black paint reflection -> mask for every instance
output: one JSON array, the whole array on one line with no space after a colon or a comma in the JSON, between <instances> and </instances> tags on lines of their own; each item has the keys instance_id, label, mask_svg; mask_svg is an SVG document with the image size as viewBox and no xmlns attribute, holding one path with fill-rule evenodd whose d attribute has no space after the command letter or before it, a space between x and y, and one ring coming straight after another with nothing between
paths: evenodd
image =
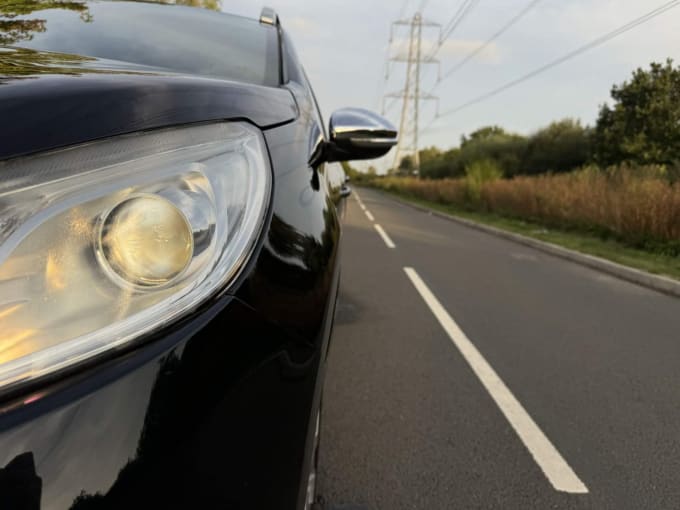
<instances>
[{"instance_id":1,"label":"black paint reflection","mask_svg":"<svg viewBox=\"0 0 680 510\"><path fill-rule=\"evenodd\" d=\"M319 173L317 169L313 169L312 176L310 183L311 189L314 191L318 191L320 190L320 186Z\"/></svg>"},{"instance_id":2,"label":"black paint reflection","mask_svg":"<svg viewBox=\"0 0 680 510\"><path fill-rule=\"evenodd\" d=\"M92 58L60 53L40 52L33 50L17 48L13 49L6 49L0 48L0 85L3 81L2 76L18 77L45 74L79 75L85 72L93 73L98 71L78 67L85 63L97 60Z\"/></svg>"},{"instance_id":3,"label":"black paint reflection","mask_svg":"<svg viewBox=\"0 0 680 510\"><path fill-rule=\"evenodd\" d=\"M325 226L318 237L309 232L302 232L292 225L284 221L276 213L272 218L271 227L253 279L249 281L247 289L243 289L242 297L269 317L273 317L282 326L305 339L313 338L324 315L335 265L335 257L339 228L334 211L327 207L323 213Z\"/></svg>"},{"instance_id":4,"label":"black paint reflection","mask_svg":"<svg viewBox=\"0 0 680 510\"><path fill-rule=\"evenodd\" d=\"M87 5L81 2L73 1L47 0L20 0L11 2L0 4L0 46L10 46L23 42L32 40L36 34L47 32L47 20L39 17L39 12L50 9L59 9L78 12L81 20L86 23L92 22L93 18ZM55 52L47 53L18 48L0 48L0 75L9 76L17 76L59 73L69 75L78 75L83 71L77 67L84 62L94 60L90 58L68 54ZM30 17L36 13L36 18Z\"/></svg>"},{"instance_id":5,"label":"black paint reflection","mask_svg":"<svg viewBox=\"0 0 680 510\"><path fill-rule=\"evenodd\" d=\"M35 467L34 457L32 452L27 452L17 456L8 463L4 468L0 469L0 508L4 509L21 510L39 510L41 501L42 483L41 478L37 475Z\"/></svg>"},{"instance_id":6,"label":"black paint reflection","mask_svg":"<svg viewBox=\"0 0 680 510\"><path fill-rule=\"evenodd\" d=\"M310 401L314 388L318 359L316 351L268 324L247 307L239 305L238 313L221 314L201 334L188 341L182 352L174 351L161 359L135 455L121 470L112 486L104 493L82 493L72 503L70 510L104 510L164 508L168 509L205 508L290 508L294 506L306 435Z\"/></svg>"},{"instance_id":7,"label":"black paint reflection","mask_svg":"<svg viewBox=\"0 0 680 510\"><path fill-rule=\"evenodd\" d=\"M0 4L0 45L13 45L22 41L31 41L36 33L42 33L46 31L46 20L38 18L26 19L20 17L31 15L36 12L51 9L59 9L73 11L80 13L80 19L84 22L91 22L93 18L87 5L82 2L72 1L50 0L16 0L8 3Z\"/></svg>"},{"instance_id":8,"label":"black paint reflection","mask_svg":"<svg viewBox=\"0 0 680 510\"><path fill-rule=\"evenodd\" d=\"M142 485L149 476L148 471L153 468L154 459L163 454L164 428L170 426L172 430L182 429L182 424L173 420L172 394L178 390L177 386L181 379L181 363L174 351L164 361L158 374L151 396L136 454L136 458L130 461L121 471L112 488L105 494L89 494L83 493L78 496L71 507L72 510L103 509L121 508L125 505L129 507L131 503L125 501L135 492L139 491L139 495L136 499L137 503L149 499L147 505L159 499L158 495L151 495L146 493Z\"/></svg>"}]
</instances>

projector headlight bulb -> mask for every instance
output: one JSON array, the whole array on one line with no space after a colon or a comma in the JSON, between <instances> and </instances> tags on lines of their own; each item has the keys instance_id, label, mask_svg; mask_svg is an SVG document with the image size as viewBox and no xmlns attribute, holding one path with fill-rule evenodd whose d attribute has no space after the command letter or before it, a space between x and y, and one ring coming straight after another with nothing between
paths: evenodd
<instances>
[{"instance_id":1,"label":"projector headlight bulb","mask_svg":"<svg viewBox=\"0 0 680 510\"><path fill-rule=\"evenodd\" d=\"M140 287L154 287L164 285L174 280L184 271L191 261L193 253L193 234L191 226L182 212L173 204L163 197L152 195L143 195L129 198L112 209L102 221L99 240L100 255L101 261L114 273L125 281Z\"/></svg>"}]
</instances>

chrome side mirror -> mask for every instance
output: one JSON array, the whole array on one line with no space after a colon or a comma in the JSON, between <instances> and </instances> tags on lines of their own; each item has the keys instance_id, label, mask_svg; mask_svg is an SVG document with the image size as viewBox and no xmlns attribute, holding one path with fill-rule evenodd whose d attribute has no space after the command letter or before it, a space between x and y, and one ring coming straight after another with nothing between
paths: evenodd
<instances>
[{"instance_id":1,"label":"chrome side mirror","mask_svg":"<svg viewBox=\"0 0 680 510\"><path fill-rule=\"evenodd\" d=\"M398 133L396 128L386 119L367 110L355 108L346 108L335 111L332 115L330 121L330 141L326 156L328 162L370 159L377 158L386 154L398 142Z\"/></svg>"}]
</instances>

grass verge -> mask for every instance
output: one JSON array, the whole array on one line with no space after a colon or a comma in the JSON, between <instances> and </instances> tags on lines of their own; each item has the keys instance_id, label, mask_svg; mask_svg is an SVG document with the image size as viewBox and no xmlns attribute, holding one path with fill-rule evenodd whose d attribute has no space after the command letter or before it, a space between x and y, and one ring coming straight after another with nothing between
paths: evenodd
<instances>
[{"instance_id":1,"label":"grass verge","mask_svg":"<svg viewBox=\"0 0 680 510\"><path fill-rule=\"evenodd\" d=\"M518 219L505 217L492 213L472 211L451 205L432 202L404 193L376 188L381 191L418 205L476 222L537 239L583 253L595 256L650 273L668 276L675 279L680 280L680 257L673 257L633 248L614 240L607 240L592 234L568 230L549 229L543 225Z\"/></svg>"}]
</instances>

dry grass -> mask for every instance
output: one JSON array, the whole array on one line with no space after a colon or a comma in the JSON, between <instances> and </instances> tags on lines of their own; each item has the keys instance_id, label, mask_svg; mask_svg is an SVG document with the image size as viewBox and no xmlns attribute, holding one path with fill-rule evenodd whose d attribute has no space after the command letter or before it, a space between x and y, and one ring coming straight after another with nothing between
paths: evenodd
<instances>
[{"instance_id":1,"label":"dry grass","mask_svg":"<svg viewBox=\"0 0 680 510\"><path fill-rule=\"evenodd\" d=\"M465 179L448 179L436 181L389 177L375 181L378 187L411 195L429 201L489 212L540 223L548 226L594 232L604 237L613 237L631 246L680 256L680 183L673 184L664 178L660 169L651 167L643 168L622 167L606 171L590 168L567 174L518 177L509 180L493 179L481 184L481 190L469 193L470 183Z\"/></svg>"}]
</instances>

